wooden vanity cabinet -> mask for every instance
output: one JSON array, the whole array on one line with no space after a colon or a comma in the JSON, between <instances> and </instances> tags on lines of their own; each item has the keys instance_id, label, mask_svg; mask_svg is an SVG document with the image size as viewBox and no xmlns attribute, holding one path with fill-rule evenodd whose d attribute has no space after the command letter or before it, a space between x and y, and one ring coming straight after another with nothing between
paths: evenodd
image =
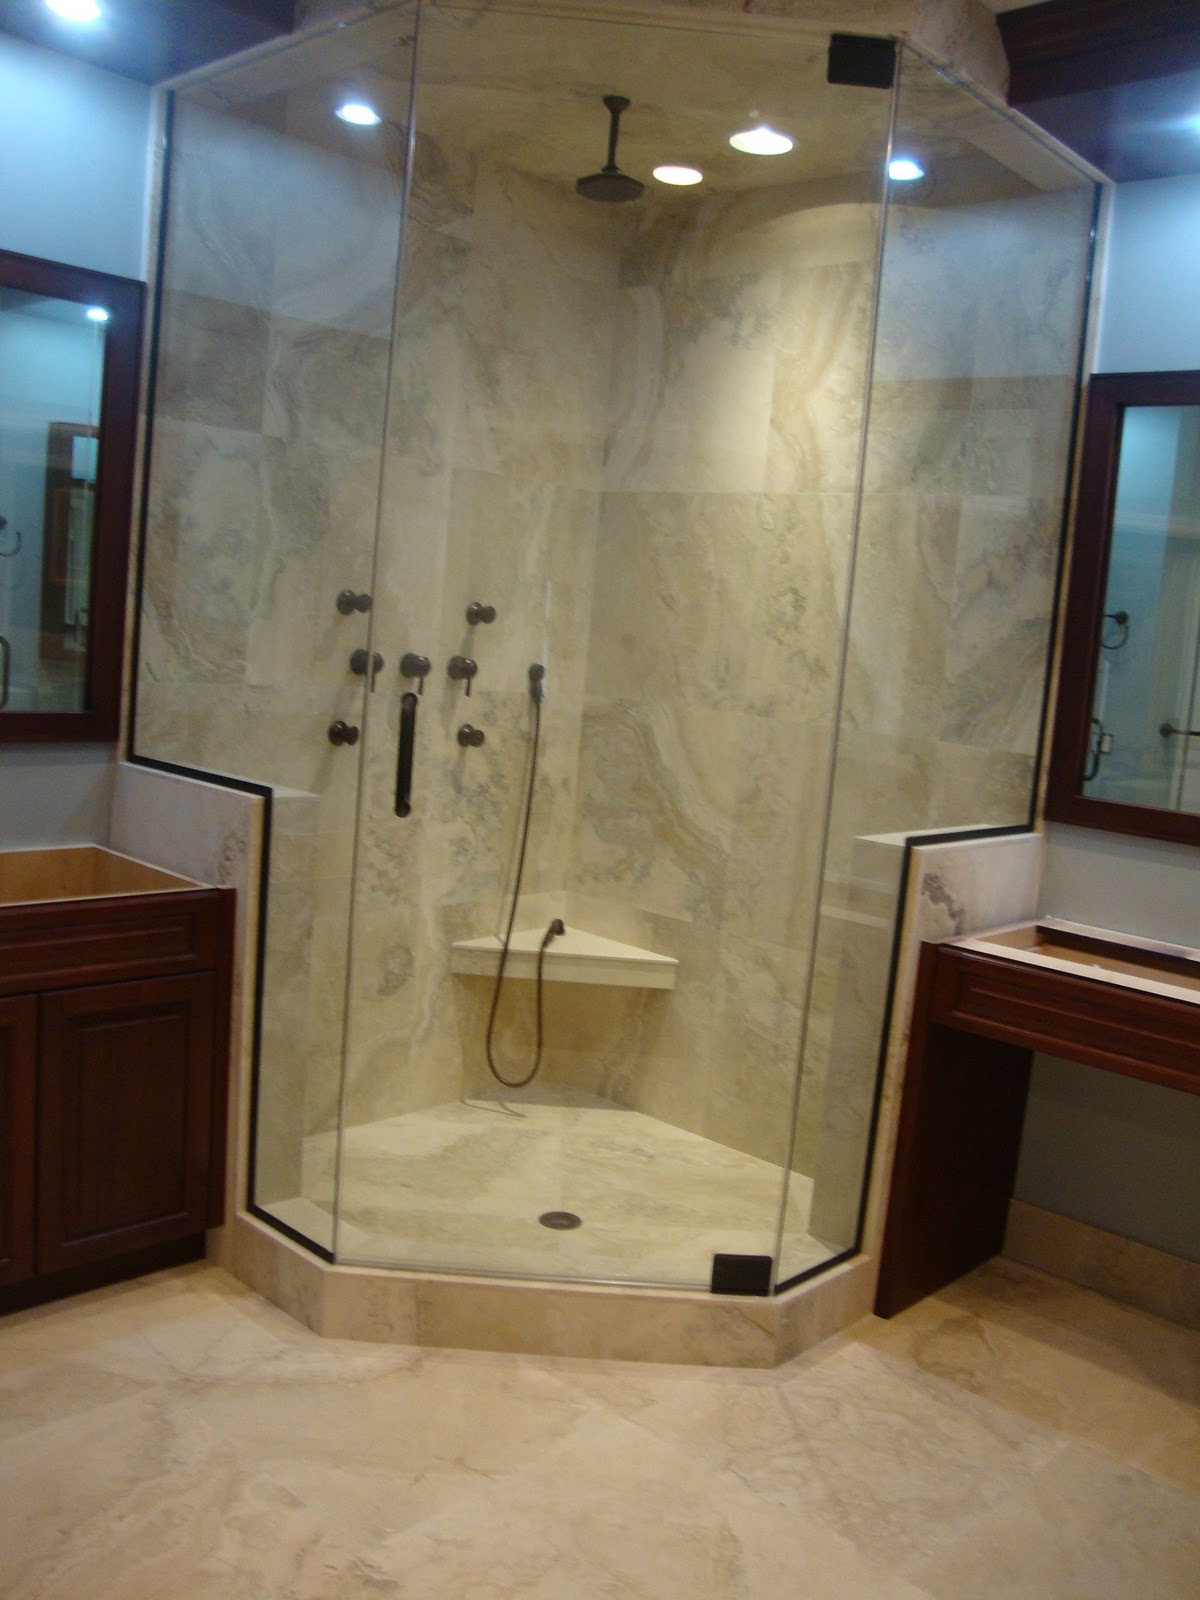
<instances>
[{"instance_id":1,"label":"wooden vanity cabinet","mask_svg":"<svg viewBox=\"0 0 1200 1600\"><path fill-rule=\"evenodd\" d=\"M34 1270L35 1113L37 1004L33 997L0 998L0 1287L29 1278Z\"/></svg>"},{"instance_id":2,"label":"wooden vanity cabinet","mask_svg":"<svg viewBox=\"0 0 1200 1600\"><path fill-rule=\"evenodd\" d=\"M221 1221L234 897L230 890L198 889L175 894L10 908L21 915L0 914L0 987L36 982L37 992L0 999L0 1311L203 1253L203 1231ZM11 964L4 960L8 940L19 940L23 958Z\"/></svg>"}]
</instances>

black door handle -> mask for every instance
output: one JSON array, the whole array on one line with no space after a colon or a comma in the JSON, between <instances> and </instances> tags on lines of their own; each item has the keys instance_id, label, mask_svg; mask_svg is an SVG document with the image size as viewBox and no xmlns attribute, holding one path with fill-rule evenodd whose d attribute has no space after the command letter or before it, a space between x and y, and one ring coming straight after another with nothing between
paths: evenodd
<instances>
[{"instance_id":1,"label":"black door handle","mask_svg":"<svg viewBox=\"0 0 1200 1600\"><path fill-rule=\"evenodd\" d=\"M397 817L407 817L412 811L411 797L413 757L415 744L418 695L410 691L401 697L400 721L394 810Z\"/></svg>"}]
</instances>

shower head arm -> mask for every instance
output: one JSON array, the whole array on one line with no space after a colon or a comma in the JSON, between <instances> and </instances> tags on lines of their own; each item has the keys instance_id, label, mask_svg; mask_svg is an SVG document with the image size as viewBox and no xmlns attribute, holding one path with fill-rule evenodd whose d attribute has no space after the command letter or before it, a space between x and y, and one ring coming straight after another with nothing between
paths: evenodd
<instances>
[{"instance_id":1,"label":"shower head arm","mask_svg":"<svg viewBox=\"0 0 1200 1600\"><path fill-rule=\"evenodd\" d=\"M630 101L625 97L617 95L606 95L603 99L604 104L610 113L610 126L608 148L606 163L602 170L607 173L618 173L620 169L616 165L616 155L619 133L619 124L622 113L628 108Z\"/></svg>"}]
</instances>

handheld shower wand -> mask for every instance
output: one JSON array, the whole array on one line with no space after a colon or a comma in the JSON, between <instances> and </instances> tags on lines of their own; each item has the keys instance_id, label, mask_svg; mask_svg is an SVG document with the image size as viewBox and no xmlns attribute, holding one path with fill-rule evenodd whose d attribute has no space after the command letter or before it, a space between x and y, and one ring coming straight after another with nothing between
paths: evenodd
<instances>
[{"instance_id":1,"label":"handheld shower wand","mask_svg":"<svg viewBox=\"0 0 1200 1600\"><path fill-rule=\"evenodd\" d=\"M546 666L536 662L530 664L528 671L529 691L534 710L533 740L518 859L511 903L494 986L485 1039L485 1050L488 1067L496 1081L508 1088L522 1088L532 1082L540 1067L543 1044L543 969L546 950L553 939L565 933L564 922L555 917L547 927L539 945L536 973L536 1047L532 1066L524 1077L513 1080L502 1075L494 1061L493 1040L499 1003L508 960L523 878L537 773L541 723L541 708L545 693Z\"/></svg>"}]
</instances>

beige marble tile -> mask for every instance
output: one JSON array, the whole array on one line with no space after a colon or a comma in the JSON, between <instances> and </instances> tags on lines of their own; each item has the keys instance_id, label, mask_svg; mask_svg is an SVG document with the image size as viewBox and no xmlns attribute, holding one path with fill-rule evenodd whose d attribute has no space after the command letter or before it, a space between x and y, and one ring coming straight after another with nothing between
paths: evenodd
<instances>
[{"instance_id":1,"label":"beige marble tile","mask_svg":"<svg viewBox=\"0 0 1200 1600\"><path fill-rule=\"evenodd\" d=\"M541 1087L503 1094L492 1085L477 1097L347 1129L341 1151L338 1256L350 1262L564 1278L707 1286L715 1251L772 1255L783 1195L783 1137L790 1098L791 1061L780 1063L774 1116L767 1116L759 1098L733 1080L709 1101L712 1131L708 1139L580 1091ZM306 1140L303 1196L319 1202L331 1179L337 1137L331 1133ZM796 1252L807 1237L805 1265L827 1257L826 1247L805 1235L810 1184L794 1173L788 1192L788 1233ZM572 1210L584 1220L580 1229L561 1233L540 1226L538 1216L547 1210ZM774 1161L743 1153L748 1145L773 1151ZM754 1111L746 1128L737 1117L742 1101ZM289 1200L284 1220L302 1220Z\"/></svg>"},{"instance_id":2,"label":"beige marble tile","mask_svg":"<svg viewBox=\"0 0 1200 1600\"><path fill-rule=\"evenodd\" d=\"M1163 1322L1146 1338L1146 1315L1013 1263L996 1260L981 1274L972 1275L912 1308L901 1332L878 1322L863 1332L864 1342L910 1361L943 1383L986 1400L1195 1495L1200 1495L1200 1333Z\"/></svg>"},{"instance_id":3,"label":"beige marble tile","mask_svg":"<svg viewBox=\"0 0 1200 1600\"><path fill-rule=\"evenodd\" d=\"M886 1324L872 1320L773 1372L414 1349L319 1339L215 1270L200 1265L0 1320L0 1381L24 1408L0 1460L0 1581L9 1595L74 1600L95 1594L215 1600L412 1593L742 1600L772 1592L913 1600L1002 1595L1068 1600L1090 1594L1186 1600L1194 1589L1198 1496L1131 1458L1156 1427L1169 1432L1195 1414L1194 1335L1019 1267L990 1267ZM466 1286L446 1278L421 1308L429 1326L451 1333ZM630 1297L624 1314L635 1340L684 1301ZM496 1285L495 1324L502 1331L518 1288ZM558 1291L603 1315L597 1290ZM547 1328L569 1316L563 1303L545 1308ZM1142 1422L1138 1400L1159 1408Z\"/></svg>"},{"instance_id":4,"label":"beige marble tile","mask_svg":"<svg viewBox=\"0 0 1200 1600\"><path fill-rule=\"evenodd\" d=\"M1200 1264L1017 1200L1011 1201L1005 1244L1007 1257L1065 1278L1075 1283L1192 1328L1200 1329Z\"/></svg>"},{"instance_id":5,"label":"beige marble tile","mask_svg":"<svg viewBox=\"0 0 1200 1600\"><path fill-rule=\"evenodd\" d=\"M1200 1524L1195 1497L1156 1482L1127 1464L1116 1464L1091 1451L1066 1446L1010 1503L978 1517L969 1532L961 1532L912 1574L924 1591L940 1600L1010 1600L1036 1593L1120 1600L1131 1593L1150 1600L1183 1600L1193 1591L1200 1558Z\"/></svg>"}]
</instances>

